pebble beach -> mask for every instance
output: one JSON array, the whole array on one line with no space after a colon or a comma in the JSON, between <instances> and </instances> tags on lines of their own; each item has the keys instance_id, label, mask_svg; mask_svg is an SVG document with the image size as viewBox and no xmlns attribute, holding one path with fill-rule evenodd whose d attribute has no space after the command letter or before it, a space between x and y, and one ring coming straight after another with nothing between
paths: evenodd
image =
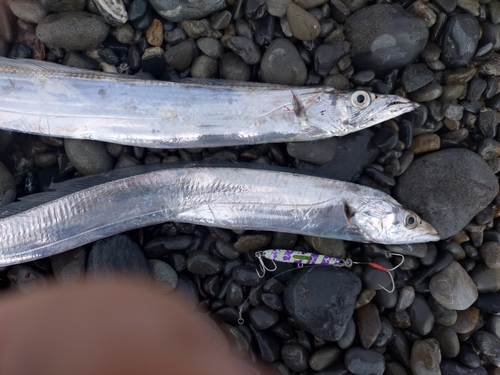
<instances>
[{"instance_id":1,"label":"pebble beach","mask_svg":"<svg viewBox=\"0 0 500 375\"><path fill-rule=\"evenodd\" d=\"M152 149L91 141L37 136L0 130L0 207L31 194L47 191L51 183L144 164L207 161L252 163L292 168L313 175L364 185L385 192L433 226L443 240L433 243L392 245L368 244L275 232L234 230L170 222L122 233L52 257L0 269L0 292L11 289L27 294L46 288L52 278L64 286L116 272L150 277L163 293L178 293L190 301L192 308L209 312L230 343L253 362L262 362L279 375L384 375L500 375L500 201L498 175L500 168L500 0L95 0L0 0L0 56L48 61L82 69L175 82L186 78L217 79L298 86L321 85L341 90L365 90L380 94L395 94L421 104L416 110L357 133L318 141L201 149ZM259 278L256 252L270 248L313 252L392 268L401 260L390 253L404 254L404 263L392 273L396 288L390 293L391 277L385 272L357 263L351 269L318 266L295 269L291 264L277 263L277 269Z\"/></svg>"}]
</instances>

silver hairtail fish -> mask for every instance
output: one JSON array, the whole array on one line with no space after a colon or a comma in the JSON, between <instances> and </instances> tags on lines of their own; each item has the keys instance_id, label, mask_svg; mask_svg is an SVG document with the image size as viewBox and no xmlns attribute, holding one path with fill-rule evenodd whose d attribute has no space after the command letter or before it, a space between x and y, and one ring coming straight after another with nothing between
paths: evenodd
<instances>
[{"instance_id":1,"label":"silver hairtail fish","mask_svg":"<svg viewBox=\"0 0 500 375\"><path fill-rule=\"evenodd\" d=\"M390 196L378 190L350 183L295 173L291 170L240 165L218 166L197 163L190 165L156 164L116 170L101 175L84 177L56 184L54 190L25 197L0 209L0 265L5 266L50 256L128 230L169 221L189 223L233 229L262 230L283 232L353 241L389 244L415 243L440 240L437 232L416 214L404 208Z\"/></svg>"},{"instance_id":2,"label":"silver hairtail fish","mask_svg":"<svg viewBox=\"0 0 500 375\"><path fill-rule=\"evenodd\" d=\"M397 96L376 94L365 91L343 92L327 87L297 87L218 80L194 80L180 83L138 79L128 76L76 69L56 64L31 60L16 60L0 57L0 129L49 136L102 141L126 145L154 148L189 148L230 146L251 144L316 140L355 132L411 111L419 105Z\"/></svg>"}]
</instances>

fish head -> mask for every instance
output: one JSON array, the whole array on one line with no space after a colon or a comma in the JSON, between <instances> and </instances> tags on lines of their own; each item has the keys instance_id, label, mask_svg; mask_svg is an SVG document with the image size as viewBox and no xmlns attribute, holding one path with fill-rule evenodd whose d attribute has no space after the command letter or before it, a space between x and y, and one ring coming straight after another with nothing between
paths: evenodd
<instances>
[{"instance_id":1,"label":"fish head","mask_svg":"<svg viewBox=\"0 0 500 375\"><path fill-rule=\"evenodd\" d=\"M323 88L323 92L318 96L314 102L307 106L307 116L312 125L322 129L334 136L341 136L370 127L374 125L412 111L420 105L407 99L394 95L384 95L372 93L364 90L359 90L351 92L338 91L328 88Z\"/></svg>"},{"instance_id":2,"label":"fish head","mask_svg":"<svg viewBox=\"0 0 500 375\"><path fill-rule=\"evenodd\" d=\"M404 208L395 201L391 202L381 199L372 199L358 208L350 219L350 222L356 226L359 231L367 241L384 244L397 244L420 243L438 241L440 238L436 230L428 223L423 220L415 213Z\"/></svg>"}]
</instances>

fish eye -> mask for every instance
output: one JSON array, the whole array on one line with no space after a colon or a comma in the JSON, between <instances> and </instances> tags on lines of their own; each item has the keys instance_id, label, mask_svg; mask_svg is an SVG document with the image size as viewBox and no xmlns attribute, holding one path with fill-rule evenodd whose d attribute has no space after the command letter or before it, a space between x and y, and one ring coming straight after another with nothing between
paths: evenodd
<instances>
[{"instance_id":1,"label":"fish eye","mask_svg":"<svg viewBox=\"0 0 500 375\"><path fill-rule=\"evenodd\" d=\"M405 226L410 229L414 229L417 225L418 224L418 220L415 214L411 213L409 213L406 217L404 223Z\"/></svg>"},{"instance_id":2,"label":"fish eye","mask_svg":"<svg viewBox=\"0 0 500 375\"><path fill-rule=\"evenodd\" d=\"M353 92L351 96L351 101L352 105L359 109L361 109L365 108L371 104L371 97L369 93L365 91L359 90L354 92Z\"/></svg>"}]
</instances>

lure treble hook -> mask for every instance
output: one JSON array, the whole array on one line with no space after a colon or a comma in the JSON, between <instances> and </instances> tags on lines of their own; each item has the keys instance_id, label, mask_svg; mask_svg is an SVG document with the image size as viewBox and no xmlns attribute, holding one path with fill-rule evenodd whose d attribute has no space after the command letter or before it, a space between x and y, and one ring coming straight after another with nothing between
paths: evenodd
<instances>
[{"instance_id":1,"label":"lure treble hook","mask_svg":"<svg viewBox=\"0 0 500 375\"><path fill-rule=\"evenodd\" d=\"M276 271L277 269L277 265L274 260L271 260L273 264L274 268L272 268L272 269L266 266L263 260L262 252L258 251L260 252L256 252L255 255L259 262L259 267L262 273L261 272L260 274L258 269L256 269L256 272L259 278L263 278L265 275L266 271L271 272Z\"/></svg>"}]
</instances>

